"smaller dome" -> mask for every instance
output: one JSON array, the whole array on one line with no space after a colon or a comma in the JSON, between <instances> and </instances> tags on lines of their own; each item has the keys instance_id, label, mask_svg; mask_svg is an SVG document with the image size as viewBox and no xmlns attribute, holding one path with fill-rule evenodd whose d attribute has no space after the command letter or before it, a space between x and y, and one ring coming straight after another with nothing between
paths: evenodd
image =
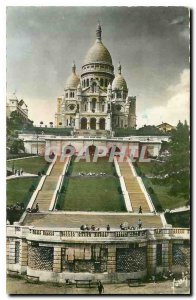
<instances>
[{"instance_id":1,"label":"smaller dome","mask_svg":"<svg viewBox=\"0 0 196 300\"><path fill-rule=\"evenodd\" d=\"M112 83L112 90L116 90L116 89L120 90L122 89L127 91L128 90L127 88L127 84L124 78L121 73L121 66L119 63L118 70L118 75L116 75Z\"/></svg>"},{"instance_id":2,"label":"smaller dome","mask_svg":"<svg viewBox=\"0 0 196 300\"><path fill-rule=\"evenodd\" d=\"M122 89L127 90L127 85L125 80L123 76L121 75L117 75L114 79L112 83L112 90L118 89Z\"/></svg>"},{"instance_id":3,"label":"smaller dome","mask_svg":"<svg viewBox=\"0 0 196 300\"><path fill-rule=\"evenodd\" d=\"M68 78L65 85L65 89L77 89L78 84L80 83L80 80L77 74L76 73L76 67L74 63L72 66L72 73Z\"/></svg>"}]
</instances>

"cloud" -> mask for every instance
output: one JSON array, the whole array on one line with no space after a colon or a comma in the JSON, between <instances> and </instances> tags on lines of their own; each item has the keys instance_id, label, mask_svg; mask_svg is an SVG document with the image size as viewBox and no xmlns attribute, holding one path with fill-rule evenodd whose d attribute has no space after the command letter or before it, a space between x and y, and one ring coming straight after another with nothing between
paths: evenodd
<instances>
[{"instance_id":1,"label":"cloud","mask_svg":"<svg viewBox=\"0 0 196 300\"><path fill-rule=\"evenodd\" d=\"M176 85L172 85L168 87L167 91L168 95L168 100L165 101L165 105L161 105L145 110L145 115L149 116L147 120L143 118L144 113L143 111L141 115L143 120L139 122L139 126L146 124L153 125L157 125L163 122L166 122L173 125L177 125L178 121L180 120L182 121L187 120L188 123L190 123L190 72L188 69L184 69L180 76L180 81Z\"/></svg>"}]
</instances>

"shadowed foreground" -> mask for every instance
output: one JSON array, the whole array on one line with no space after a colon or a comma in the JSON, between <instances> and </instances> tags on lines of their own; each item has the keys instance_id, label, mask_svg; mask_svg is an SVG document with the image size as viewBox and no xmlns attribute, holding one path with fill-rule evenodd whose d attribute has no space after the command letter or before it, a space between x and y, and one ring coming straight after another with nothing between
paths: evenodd
<instances>
[{"instance_id":1,"label":"shadowed foreground","mask_svg":"<svg viewBox=\"0 0 196 300\"><path fill-rule=\"evenodd\" d=\"M70 294L74 295L79 294L98 294L97 288L86 288L88 287L80 288L76 288L75 285L69 286L65 286L62 284L42 283L36 284L31 283L27 283L25 279L14 278L7 276L7 293L10 294ZM104 294L122 294L120 295L127 294L173 294L172 283L170 280L165 282L157 283L150 283L144 284L138 287L130 287L126 284L104 284ZM187 287L175 288L174 294L190 294L189 282Z\"/></svg>"}]
</instances>

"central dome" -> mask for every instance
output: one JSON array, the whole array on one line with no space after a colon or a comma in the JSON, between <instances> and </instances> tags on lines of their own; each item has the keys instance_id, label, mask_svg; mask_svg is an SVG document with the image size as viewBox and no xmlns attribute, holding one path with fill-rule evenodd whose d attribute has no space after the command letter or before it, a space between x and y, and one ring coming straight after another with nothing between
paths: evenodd
<instances>
[{"instance_id":1,"label":"central dome","mask_svg":"<svg viewBox=\"0 0 196 300\"><path fill-rule=\"evenodd\" d=\"M87 64L98 62L102 62L112 64L112 59L110 54L106 47L105 47L101 41L96 41L92 47L89 50L86 56L84 63Z\"/></svg>"},{"instance_id":2,"label":"central dome","mask_svg":"<svg viewBox=\"0 0 196 300\"><path fill-rule=\"evenodd\" d=\"M108 63L112 65L112 59L110 54L106 47L103 44L101 40L101 27L99 23L96 30L96 40L92 47L89 50L84 61L84 64L89 64L99 62L104 63Z\"/></svg>"}]
</instances>

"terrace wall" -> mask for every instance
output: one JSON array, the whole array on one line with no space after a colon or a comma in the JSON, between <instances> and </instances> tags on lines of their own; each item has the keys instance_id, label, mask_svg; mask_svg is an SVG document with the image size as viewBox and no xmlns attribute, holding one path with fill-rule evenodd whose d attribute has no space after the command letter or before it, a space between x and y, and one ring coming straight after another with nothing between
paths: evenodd
<instances>
[{"instance_id":1,"label":"terrace wall","mask_svg":"<svg viewBox=\"0 0 196 300\"><path fill-rule=\"evenodd\" d=\"M8 273L13 271L21 274L25 274L38 277L40 281L63 282L67 279L71 281L82 279L95 280L101 280L104 282L121 282L129 278L143 278L148 275L152 275L161 271L171 270L175 272L189 271L190 265L189 229L160 229L117 231L102 231L96 232L92 231L68 230L60 229L54 230L48 229L9 225L7 228L7 265Z\"/></svg>"}]
</instances>

